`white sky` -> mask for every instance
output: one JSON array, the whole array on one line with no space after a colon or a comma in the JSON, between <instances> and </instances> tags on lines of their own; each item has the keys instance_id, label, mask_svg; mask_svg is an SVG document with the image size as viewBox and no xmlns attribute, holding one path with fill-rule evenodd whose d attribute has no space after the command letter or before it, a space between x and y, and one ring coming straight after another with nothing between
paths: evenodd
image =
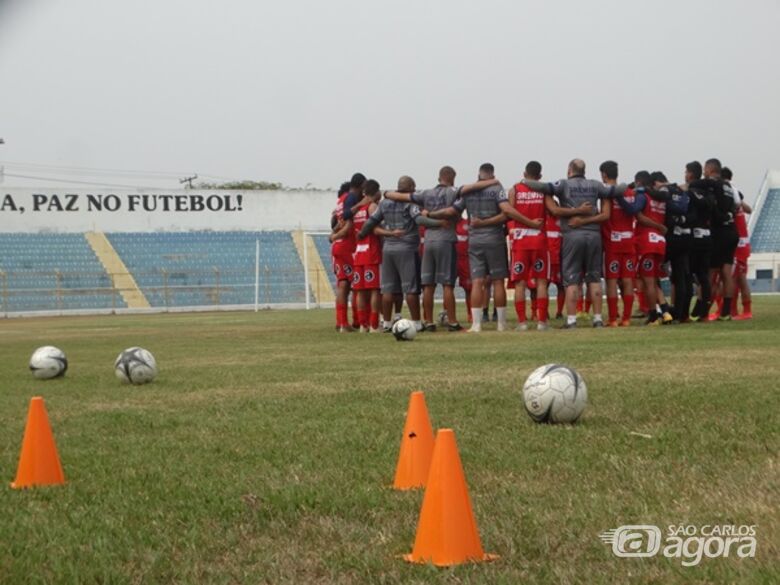
<instances>
[{"instance_id":1,"label":"white sky","mask_svg":"<svg viewBox=\"0 0 780 585\"><path fill-rule=\"evenodd\" d=\"M402 174L411 174L420 186L432 184L442 163L456 166L461 181L473 178L480 162L491 161L506 184L519 177L528 159L540 160L547 178L559 179L571 157L584 157L594 178L602 159L617 159L624 179L639 169L664 170L670 178L679 181L685 162L717 156L734 170L736 182L751 200L768 168L780 168L780 1L719 2L686 0L642 2L401 0L385 1L153 0L0 0L0 136L8 142L0 150L6 173L41 174L96 181L70 172L13 166L11 162L118 169L139 169L173 173L164 177L112 175L111 182L174 187L187 172L333 188L357 169L389 186ZM24 183L6 176L4 185Z\"/></svg>"}]
</instances>

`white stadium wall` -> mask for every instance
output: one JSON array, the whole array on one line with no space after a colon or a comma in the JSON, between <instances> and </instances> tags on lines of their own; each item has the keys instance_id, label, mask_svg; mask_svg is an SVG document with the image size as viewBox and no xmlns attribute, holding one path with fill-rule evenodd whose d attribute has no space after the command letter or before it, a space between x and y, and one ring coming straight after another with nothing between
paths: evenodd
<instances>
[{"instance_id":1,"label":"white stadium wall","mask_svg":"<svg viewBox=\"0 0 780 585\"><path fill-rule=\"evenodd\" d=\"M329 218L336 201L336 193L323 191L226 191L176 190L130 191L60 188L22 188L0 187L0 232L43 232L76 233L93 231L116 232L196 231L201 230L225 231L304 230L318 230L329 229Z\"/></svg>"}]
</instances>

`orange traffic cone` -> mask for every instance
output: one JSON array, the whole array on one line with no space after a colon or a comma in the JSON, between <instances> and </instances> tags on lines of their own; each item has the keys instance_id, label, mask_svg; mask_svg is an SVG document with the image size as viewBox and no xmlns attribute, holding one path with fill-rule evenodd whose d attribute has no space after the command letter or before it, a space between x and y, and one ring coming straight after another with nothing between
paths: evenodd
<instances>
[{"instance_id":1,"label":"orange traffic cone","mask_svg":"<svg viewBox=\"0 0 780 585\"><path fill-rule=\"evenodd\" d=\"M412 553L404 556L405 561L417 563L432 563L437 566L448 566L469 562L479 562L493 560L499 557L484 553L480 540L456 443L454 432L450 429L440 429L437 433L431 467L420 515L414 546Z\"/></svg>"},{"instance_id":2,"label":"orange traffic cone","mask_svg":"<svg viewBox=\"0 0 780 585\"><path fill-rule=\"evenodd\" d=\"M46 485L65 484L64 475L51 429L43 398L39 397L33 397L30 403L16 478L10 487L15 489Z\"/></svg>"},{"instance_id":3,"label":"orange traffic cone","mask_svg":"<svg viewBox=\"0 0 780 585\"><path fill-rule=\"evenodd\" d=\"M403 490L424 487L428 476L434 445L434 437L423 392L416 391L411 394L394 480L393 488Z\"/></svg>"}]
</instances>

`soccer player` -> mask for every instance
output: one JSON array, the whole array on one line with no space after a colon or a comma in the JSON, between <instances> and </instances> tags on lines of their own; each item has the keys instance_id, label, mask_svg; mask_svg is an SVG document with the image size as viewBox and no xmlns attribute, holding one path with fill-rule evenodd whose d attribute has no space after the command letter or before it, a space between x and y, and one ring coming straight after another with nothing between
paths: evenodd
<instances>
[{"instance_id":1,"label":"soccer player","mask_svg":"<svg viewBox=\"0 0 780 585\"><path fill-rule=\"evenodd\" d=\"M752 209L744 200L743 194L732 186L732 172L728 167L723 167L721 175L722 179L729 183L740 198L740 202L737 208L734 220L739 239L737 248L735 252L734 265L735 293L732 310L736 313L738 306L737 299L741 293L743 309L742 313L734 315L734 319L739 320L752 319L752 301L750 288L747 278L747 266L751 251L747 225L746 214L752 213Z\"/></svg>"},{"instance_id":2,"label":"soccer player","mask_svg":"<svg viewBox=\"0 0 780 585\"><path fill-rule=\"evenodd\" d=\"M703 171L702 166L698 161L692 161L685 166L685 183L679 187L689 193L691 213L692 244L690 250L690 266L692 274L698 286L698 297L690 316L692 321L706 322L712 297L709 273L710 260L712 251L712 243L710 226L715 197L707 190L698 186Z\"/></svg>"},{"instance_id":3,"label":"soccer player","mask_svg":"<svg viewBox=\"0 0 780 585\"><path fill-rule=\"evenodd\" d=\"M518 183L509 190L508 196L509 208L505 212L510 221L509 230L511 245L510 279L515 288L515 308L518 320L517 331L524 331L528 329L525 303L527 286L535 279L538 315L537 329L543 331L548 329L548 310L547 285L550 275L550 260L547 248L545 195L533 190L524 183ZM536 161L531 161L525 166L524 179L537 181L541 179L542 165Z\"/></svg>"},{"instance_id":4,"label":"soccer player","mask_svg":"<svg viewBox=\"0 0 780 585\"><path fill-rule=\"evenodd\" d=\"M556 285L557 292L556 301L556 319L561 319L565 300L565 294L561 276L561 230L559 218L549 213L546 214L545 226L548 249L550 260L550 283Z\"/></svg>"},{"instance_id":5,"label":"soccer player","mask_svg":"<svg viewBox=\"0 0 780 585\"><path fill-rule=\"evenodd\" d=\"M447 318L447 330L452 331L460 331L463 327L457 322L454 288L457 277L457 266L455 221L444 221L440 227L430 227L425 229L425 243L422 255L421 282L423 289L423 326L426 331L436 331L436 326L433 321L435 285L440 284L443 289L443 303ZM456 173L451 166L443 166L439 172L438 183L436 187L412 193L387 193L386 197L393 200L413 203L429 214L439 210L452 207L459 194L454 185Z\"/></svg>"},{"instance_id":6,"label":"soccer player","mask_svg":"<svg viewBox=\"0 0 780 585\"><path fill-rule=\"evenodd\" d=\"M445 222L431 219L422 215L418 206L407 202L395 201L385 198L378 205L375 211L368 219L358 234L358 241L362 240L372 233L384 237L380 272L384 326L386 332L390 332L390 319L394 302L394 295L401 293L405 295L411 318L417 330L422 331L419 297L420 292L419 277L419 224L428 227L442 227ZM397 192L413 194L415 188L414 180L406 175L399 178Z\"/></svg>"},{"instance_id":7,"label":"soccer player","mask_svg":"<svg viewBox=\"0 0 780 585\"><path fill-rule=\"evenodd\" d=\"M353 273L352 288L357 294L357 307L360 332L379 332L380 294L380 273L379 268L382 254L380 238L371 232L364 239L356 242L355 251L353 255ZM353 227L356 240L358 235L368 219L376 210L381 195L379 191L379 182L369 178L365 183L363 192L364 197L353 210Z\"/></svg>"},{"instance_id":8,"label":"soccer player","mask_svg":"<svg viewBox=\"0 0 780 585\"><path fill-rule=\"evenodd\" d=\"M348 302L353 271L352 260L355 245L352 208L360 201L366 178L362 173L356 173L351 177L349 190L338 198L337 206L335 212L336 224L329 238L332 245L331 249L334 273L337 281L336 298L336 323L337 331L343 333L351 330L348 318Z\"/></svg>"},{"instance_id":9,"label":"soccer player","mask_svg":"<svg viewBox=\"0 0 780 585\"><path fill-rule=\"evenodd\" d=\"M608 311L608 327L629 326L634 297L634 281L637 275L637 266L635 228L635 216L627 212L619 205L613 205L609 219L602 224L603 228L602 232L605 257L604 265ZM607 160L600 165L602 182L608 185L617 185L618 171L618 162ZM623 305L622 318L618 322L618 282L622 291ZM622 199L632 205L635 200L634 189L627 189Z\"/></svg>"},{"instance_id":10,"label":"soccer player","mask_svg":"<svg viewBox=\"0 0 780 585\"><path fill-rule=\"evenodd\" d=\"M472 325L468 332L475 333L482 332L483 305L486 296L485 283L487 276L492 279L494 300L497 316L497 331L506 331L506 293L504 281L508 277L506 239L504 228L506 217L504 210L510 209L506 193L501 185L495 178L493 164L485 163L479 168L479 189L472 191L461 189L462 198L458 199L451 207L431 213L431 217L459 217L465 208L468 212L470 224L469 241L469 261L472 281L471 302Z\"/></svg>"},{"instance_id":11,"label":"soccer player","mask_svg":"<svg viewBox=\"0 0 780 585\"><path fill-rule=\"evenodd\" d=\"M585 161L574 158L568 165L567 177L554 184L523 180L528 186L547 195L545 202L548 212L561 219L562 243L562 256L561 260L563 284L566 288L567 321L563 328L571 329L576 327L576 306L579 288L584 280L587 284L594 308L593 327L603 327L601 278L603 265L601 236L599 224L609 219L611 208L611 196L624 194L626 185L607 186L597 181L585 179ZM558 198L559 204L555 203L554 196ZM601 208L596 207L600 200Z\"/></svg>"},{"instance_id":12,"label":"soccer player","mask_svg":"<svg viewBox=\"0 0 780 585\"><path fill-rule=\"evenodd\" d=\"M461 216L457 221L455 228L457 241L456 242L457 272L459 285L464 291L467 310L467 320L472 323L472 317L470 299L471 295L472 285L468 253L469 229L469 220Z\"/></svg>"}]
</instances>

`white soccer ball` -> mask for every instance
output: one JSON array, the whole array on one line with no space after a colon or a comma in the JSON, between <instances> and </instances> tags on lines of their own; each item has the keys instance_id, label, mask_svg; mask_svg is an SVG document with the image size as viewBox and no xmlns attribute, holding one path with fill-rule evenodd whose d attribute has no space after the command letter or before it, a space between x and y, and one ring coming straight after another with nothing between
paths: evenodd
<instances>
[{"instance_id":1,"label":"white soccer ball","mask_svg":"<svg viewBox=\"0 0 780 585\"><path fill-rule=\"evenodd\" d=\"M35 350L31 357L29 364L29 368L35 378L42 379L49 379L63 376L67 370L68 366L68 362L64 353L59 348L52 346L44 346Z\"/></svg>"},{"instance_id":2,"label":"white soccer ball","mask_svg":"<svg viewBox=\"0 0 780 585\"><path fill-rule=\"evenodd\" d=\"M151 382L157 376L157 366L155 358L148 350L138 347L131 347L121 352L115 361L115 375L123 382L139 385Z\"/></svg>"},{"instance_id":3,"label":"white soccer ball","mask_svg":"<svg viewBox=\"0 0 780 585\"><path fill-rule=\"evenodd\" d=\"M548 364L535 369L527 379L523 388L523 401L527 412L534 421L548 423L573 423L578 419L584 410L587 403L587 387L581 375L575 369L559 364Z\"/></svg>"},{"instance_id":4,"label":"white soccer ball","mask_svg":"<svg viewBox=\"0 0 780 585\"><path fill-rule=\"evenodd\" d=\"M416 337L417 331L413 322L407 319L402 318L395 322L392 327L392 332L397 341L411 341Z\"/></svg>"}]
</instances>

